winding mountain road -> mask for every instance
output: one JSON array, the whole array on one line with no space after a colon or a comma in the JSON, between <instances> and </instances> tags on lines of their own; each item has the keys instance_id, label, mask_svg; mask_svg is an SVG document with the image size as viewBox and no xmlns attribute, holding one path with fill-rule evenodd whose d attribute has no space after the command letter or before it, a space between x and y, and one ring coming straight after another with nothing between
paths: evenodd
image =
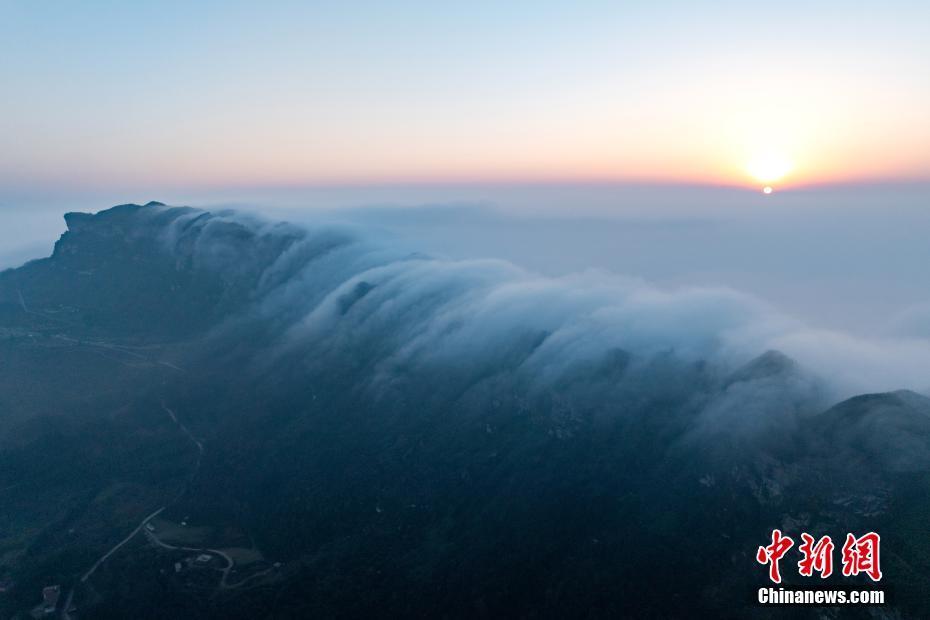
<instances>
[{"instance_id":1,"label":"winding mountain road","mask_svg":"<svg viewBox=\"0 0 930 620\"><path fill-rule=\"evenodd\" d=\"M86 583L100 566L104 563L121 548L135 537L139 532L144 530L150 539L165 546L162 542L152 537L148 531L143 529L149 522L160 514L169 506L181 498L187 490L187 484L177 496L170 502L162 506L147 516L124 538L98 559L94 563L79 579L79 583ZM196 446L198 453L196 465L190 476L189 481L194 479L199 471L204 450L202 442L196 439L186 426L180 422L175 413L162 400L161 407L173 422L190 440ZM70 589L61 611L60 618L64 620L71 620L69 610L72 606L76 585ZM225 558L229 564L223 577L223 583L227 574L234 564L233 560L220 552L214 552Z\"/></svg>"}]
</instances>

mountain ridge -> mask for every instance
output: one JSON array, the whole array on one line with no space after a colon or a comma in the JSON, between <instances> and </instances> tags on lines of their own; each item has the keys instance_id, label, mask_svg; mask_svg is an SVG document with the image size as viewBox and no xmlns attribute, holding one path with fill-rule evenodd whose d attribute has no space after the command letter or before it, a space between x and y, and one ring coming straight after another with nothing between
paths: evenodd
<instances>
[{"instance_id":1,"label":"mountain ridge","mask_svg":"<svg viewBox=\"0 0 930 620\"><path fill-rule=\"evenodd\" d=\"M103 618L176 616L233 617L355 616L561 617L583 608L590 617L625 615L730 614L755 610L719 596L766 583L751 554L774 527L834 534L875 528L895 551L885 569L892 582L912 584L899 592L901 612L920 618L928 573L906 547L927 504L930 426L922 424L930 398L899 392L829 402L819 379L776 350L762 353L733 368L708 346L699 353L649 341L658 332L642 319L625 328L626 290L564 289L499 262L458 263L415 256L326 227L304 229L235 215L153 205L124 205L92 215L68 214L68 227L51 256L0 275L0 361L0 416L0 500L24 517L0 524L0 571L19 585L0 601L3 614L26 609L44 584L63 583L80 613ZM196 565L180 547L202 550L220 568L230 548L232 582ZM97 567L88 586L78 578L134 530L131 540ZM682 596L672 597L655 583L658 570L672 576ZM875 439L857 420L895 431L892 443Z\"/></svg>"}]
</instances>

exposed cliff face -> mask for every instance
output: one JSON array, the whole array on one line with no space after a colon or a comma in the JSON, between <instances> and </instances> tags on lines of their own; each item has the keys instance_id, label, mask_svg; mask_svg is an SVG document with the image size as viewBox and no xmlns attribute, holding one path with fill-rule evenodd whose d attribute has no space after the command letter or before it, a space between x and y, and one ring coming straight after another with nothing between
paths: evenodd
<instances>
[{"instance_id":1,"label":"exposed cliff face","mask_svg":"<svg viewBox=\"0 0 930 620\"><path fill-rule=\"evenodd\" d=\"M732 601L764 579L751 554L774 527L841 536L847 531L878 529L901 555L927 503L930 401L911 392L857 398L830 408L822 382L780 352L733 353L723 345L755 325L756 308L738 297L711 294L659 295L622 282L545 280L495 261L455 263L397 251L334 228L307 229L152 203L66 216L67 229L50 257L0 275L0 505L15 506L19 518L0 533L0 547L16 539L16 553L0 556L0 577L11 571L22 584L72 583L103 553L162 505L164 519L210 532L212 548L255 546L262 555L260 586L244 595L173 570L176 557L162 546L129 545L93 576L94 597L79 584L75 601L88 616L143 617L153 600L179 617L215 613L218 617L305 616L548 616L588 615L669 616L733 612ZM921 590L930 577L915 556L886 570ZM62 510L48 510L48 497L60 496Z\"/></svg>"},{"instance_id":2,"label":"exposed cliff face","mask_svg":"<svg viewBox=\"0 0 930 620\"><path fill-rule=\"evenodd\" d=\"M68 230L64 233L55 247L54 257L61 254L92 253L98 250L107 249L111 251L129 243L137 243L144 239L151 238L158 234L160 227L164 225L164 216L172 211L165 212L163 203L151 202L145 205L127 204L114 207L95 214L76 212L70 212L63 215ZM178 217L183 210L176 210L170 217Z\"/></svg>"},{"instance_id":3,"label":"exposed cliff face","mask_svg":"<svg viewBox=\"0 0 930 620\"><path fill-rule=\"evenodd\" d=\"M158 203L143 205L122 205L96 214L68 213L65 218L68 229L56 243L52 256L0 274L0 311L7 316L29 315L34 323L50 322L73 335L123 337L135 340L158 340L188 338L214 325L224 317L241 309L252 282L237 281L215 265L198 264L196 249L197 231L191 231L192 239L170 246L165 237L183 221L191 220L203 214L192 209L169 209Z\"/></svg>"}]
</instances>

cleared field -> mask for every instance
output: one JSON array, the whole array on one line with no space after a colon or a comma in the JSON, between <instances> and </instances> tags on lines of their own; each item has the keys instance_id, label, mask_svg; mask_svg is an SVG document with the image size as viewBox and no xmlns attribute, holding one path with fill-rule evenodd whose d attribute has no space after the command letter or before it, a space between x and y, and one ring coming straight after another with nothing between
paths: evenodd
<instances>
[{"instance_id":1,"label":"cleared field","mask_svg":"<svg viewBox=\"0 0 930 620\"><path fill-rule=\"evenodd\" d=\"M183 526L177 523L158 517L149 522L155 528L154 532L163 543L179 546L201 546L205 545L213 531L211 527L201 526L196 527L188 526Z\"/></svg>"},{"instance_id":2,"label":"cleared field","mask_svg":"<svg viewBox=\"0 0 930 620\"><path fill-rule=\"evenodd\" d=\"M262 561L264 561L264 556L258 549L237 547L232 547L228 548L218 549L233 559L237 566L243 566Z\"/></svg>"}]
</instances>

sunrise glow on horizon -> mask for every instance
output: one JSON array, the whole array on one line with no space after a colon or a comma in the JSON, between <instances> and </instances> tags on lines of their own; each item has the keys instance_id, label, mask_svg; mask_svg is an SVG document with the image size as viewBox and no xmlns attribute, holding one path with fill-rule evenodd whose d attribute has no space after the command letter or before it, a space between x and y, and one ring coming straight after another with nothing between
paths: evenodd
<instances>
[{"instance_id":1,"label":"sunrise glow on horizon","mask_svg":"<svg viewBox=\"0 0 930 620\"><path fill-rule=\"evenodd\" d=\"M439 7L429 3L343 8L288 5L286 9L220 3L168 4L161 8L93 3L71 10L23 2L9 7L0 28L0 63L5 79L0 138L0 184L13 187L214 186L408 182L605 181L725 185L758 189L861 181L930 179L929 108L930 8L924 3L899 1L862 7L833 1L814 7L798 2L755 8L727 3L679 4L675 24L668 24L659 9L588 2Z\"/></svg>"}]
</instances>

